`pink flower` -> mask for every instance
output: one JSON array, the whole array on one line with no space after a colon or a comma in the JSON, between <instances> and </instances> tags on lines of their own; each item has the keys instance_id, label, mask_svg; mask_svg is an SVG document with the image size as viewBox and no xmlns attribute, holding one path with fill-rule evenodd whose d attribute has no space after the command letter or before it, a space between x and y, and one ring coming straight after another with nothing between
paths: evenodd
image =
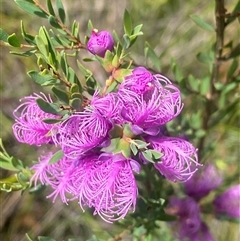
<instances>
[{"instance_id":1,"label":"pink flower","mask_svg":"<svg viewBox=\"0 0 240 241\"><path fill-rule=\"evenodd\" d=\"M114 40L112 36L109 32L105 31L97 32L95 29L94 31L93 29L92 34L87 44L87 48L92 54L97 55L101 57L104 57L107 50L112 51L114 46Z\"/></svg>"},{"instance_id":2,"label":"pink flower","mask_svg":"<svg viewBox=\"0 0 240 241\"><path fill-rule=\"evenodd\" d=\"M165 77L161 75L153 75L143 67L139 67L135 69L131 75L127 76L119 88L118 95L121 100L123 104L121 114L123 118L131 124L139 127L143 129L143 130L165 124L175 118L181 111L183 106L181 102L180 92L179 89L172 85L170 81Z\"/></svg>"},{"instance_id":3,"label":"pink flower","mask_svg":"<svg viewBox=\"0 0 240 241\"><path fill-rule=\"evenodd\" d=\"M197 171L197 166L201 164L198 163L197 151L192 144L182 139L173 137L146 137L147 142L149 142L152 148L162 153L164 155L160 159L160 163L154 164L155 168L163 175L168 179L175 182L177 181L184 182L191 178L193 174Z\"/></svg>"},{"instance_id":4,"label":"pink flower","mask_svg":"<svg viewBox=\"0 0 240 241\"><path fill-rule=\"evenodd\" d=\"M140 167L138 163L131 159L127 159L121 154L107 154L91 153L89 153L75 160L64 157L54 164L48 164L50 157L50 155L39 159L39 163L32 166L31 170L36 170L32 180L36 184L38 179L43 184L49 185L54 191L46 197L53 198L53 203L59 195L63 202L67 204L70 201L78 199L80 207L84 210L85 207L95 208L94 214L98 214L102 219L108 222L112 222L124 218L130 209L135 210L136 202L138 191L133 171L138 172L140 171Z\"/></svg>"},{"instance_id":5,"label":"pink flower","mask_svg":"<svg viewBox=\"0 0 240 241\"><path fill-rule=\"evenodd\" d=\"M216 212L222 213L234 218L240 218L240 184L233 186L228 189L223 193L216 197L213 203L215 207Z\"/></svg>"},{"instance_id":6,"label":"pink flower","mask_svg":"<svg viewBox=\"0 0 240 241\"><path fill-rule=\"evenodd\" d=\"M203 197L207 196L211 191L219 187L222 182L223 178L219 171L218 171L214 165L212 165L208 164L204 166L193 175L191 179L184 183L185 189L186 194L191 197L198 201Z\"/></svg>"},{"instance_id":7,"label":"pink flower","mask_svg":"<svg viewBox=\"0 0 240 241\"><path fill-rule=\"evenodd\" d=\"M40 146L41 144L52 143L52 138L49 133L54 124L45 124L42 119L51 118L57 119L57 116L52 114L46 113L39 108L36 102L36 99L40 98L50 103L52 102L51 98L45 96L42 92L41 95L36 94L29 96L25 97L19 101L23 102L19 107L14 110L13 114L15 118L15 123L12 128L13 128L13 132L15 136L19 142L26 143L30 145L35 145Z\"/></svg>"},{"instance_id":8,"label":"pink flower","mask_svg":"<svg viewBox=\"0 0 240 241\"><path fill-rule=\"evenodd\" d=\"M76 113L60 124L56 126L52 130L53 139L54 143L60 146L64 153L67 157L75 159L79 156L96 147L103 144L106 140L108 132L112 127L112 124L97 111L95 111L90 108L88 110L87 108L82 112Z\"/></svg>"}]
</instances>

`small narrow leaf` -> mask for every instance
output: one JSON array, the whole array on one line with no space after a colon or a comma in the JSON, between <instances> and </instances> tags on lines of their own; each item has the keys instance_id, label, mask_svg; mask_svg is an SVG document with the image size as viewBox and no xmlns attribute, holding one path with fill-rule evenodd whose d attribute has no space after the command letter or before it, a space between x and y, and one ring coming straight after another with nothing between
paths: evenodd
<instances>
[{"instance_id":1,"label":"small narrow leaf","mask_svg":"<svg viewBox=\"0 0 240 241\"><path fill-rule=\"evenodd\" d=\"M19 169L13 166L13 164L9 161L11 160L6 160L1 158L1 155L0 157L0 168L11 171L19 171Z\"/></svg>"},{"instance_id":2,"label":"small narrow leaf","mask_svg":"<svg viewBox=\"0 0 240 241\"><path fill-rule=\"evenodd\" d=\"M70 102L69 101L71 107L76 110L80 110L82 106L82 102L80 98L73 98L75 99L71 99Z\"/></svg>"},{"instance_id":3,"label":"small narrow leaf","mask_svg":"<svg viewBox=\"0 0 240 241\"><path fill-rule=\"evenodd\" d=\"M40 109L47 113L56 114L58 114L60 110L58 105L51 103L49 103L40 98L36 100L37 103Z\"/></svg>"},{"instance_id":4,"label":"small narrow leaf","mask_svg":"<svg viewBox=\"0 0 240 241\"><path fill-rule=\"evenodd\" d=\"M43 40L40 36L36 35L35 39L37 46L39 50L43 55L43 56L48 57L49 53L48 49Z\"/></svg>"},{"instance_id":5,"label":"small narrow leaf","mask_svg":"<svg viewBox=\"0 0 240 241\"><path fill-rule=\"evenodd\" d=\"M33 71L29 71L27 74L37 83L41 85L45 84L47 82L51 81L55 81L58 80L54 78L50 75L45 75L43 76L38 73L39 72Z\"/></svg>"},{"instance_id":6,"label":"small narrow leaf","mask_svg":"<svg viewBox=\"0 0 240 241\"><path fill-rule=\"evenodd\" d=\"M88 30L90 35L91 35L93 28L94 28L91 20L89 20L88 23Z\"/></svg>"},{"instance_id":7,"label":"small narrow leaf","mask_svg":"<svg viewBox=\"0 0 240 241\"><path fill-rule=\"evenodd\" d=\"M66 16L64 8L61 0L56 0L56 4L58 11L59 16L63 24L64 23L65 23Z\"/></svg>"},{"instance_id":8,"label":"small narrow leaf","mask_svg":"<svg viewBox=\"0 0 240 241\"><path fill-rule=\"evenodd\" d=\"M25 234L28 240L29 241L34 241L27 233Z\"/></svg>"},{"instance_id":9,"label":"small narrow leaf","mask_svg":"<svg viewBox=\"0 0 240 241\"><path fill-rule=\"evenodd\" d=\"M130 36L132 32L132 20L130 15L128 11L127 10L126 8L125 10L123 19L124 21L124 30L127 35Z\"/></svg>"},{"instance_id":10,"label":"small narrow leaf","mask_svg":"<svg viewBox=\"0 0 240 241\"><path fill-rule=\"evenodd\" d=\"M33 1L19 0L14 0L19 7L25 11L31 14L36 15L43 18L47 18L48 16L46 12L45 12L35 5Z\"/></svg>"},{"instance_id":11,"label":"small narrow leaf","mask_svg":"<svg viewBox=\"0 0 240 241\"><path fill-rule=\"evenodd\" d=\"M8 42L8 36L9 36L7 32L5 32L1 27L0 29L0 40L5 41L3 42Z\"/></svg>"},{"instance_id":12,"label":"small narrow leaf","mask_svg":"<svg viewBox=\"0 0 240 241\"><path fill-rule=\"evenodd\" d=\"M238 67L238 60L236 59L234 59L228 71L227 76L229 79L232 78L233 74L234 74Z\"/></svg>"},{"instance_id":13,"label":"small narrow leaf","mask_svg":"<svg viewBox=\"0 0 240 241\"><path fill-rule=\"evenodd\" d=\"M44 122L48 124L55 124L61 121L61 119L43 119L43 123Z\"/></svg>"},{"instance_id":14,"label":"small narrow leaf","mask_svg":"<svg viewBox=\"0 0 240 241\"><path fill-rule=\"evenodd\" d=\"M20 47L21 45L21 44L18 38L14 32L13 34L9 35L7 39L8 42L11 46L16 47Z\"/></svg>"},{"instance_id":15,"label":"small narrow leaf","mask_svg":"<svg viewBox=\"0 0 240 241\"><path fill-rule=\"evenodd\" d=\"M51 14L48 18L49 22L53 27L61 29L61 27L58 22L56 18L57 17L55 17L52 15Z\"/></svg>"},{"instance_id":16,"label":"small narrow leaf","mask_svg":"<svg viewBox=\"0 0 240 241\"><path fill-rule=\"evenodd\" d=\"M36 53L37 50L29 50L25 52L22 52L10 51L11 54L20 56L27 57L31 56L35 53Z\"/></svg>"},{"instance_id":17,"label":"small narrow leaf","mask_svg":"<svg viewBox=\"0 0 240 241\"><path fill-rule=\"evenodd\" d=\"M32 45L32 44L35 45L36 45L35 41L35 37L25 32L25 27L24 29L23 21L21 21L21 32L22 36L26 42L27 42Z\"/></svg>"},{"instance_id":18,"label":"small narrow leaf","mask_svg":"<svg viewBox=\"0 0 240 241\"><path fill-rule=\"evenodd\" d=\"M55 163L60 160L60 159L64 157L64 154L62 150L57 151L54 155L53 155L49 161L49 164L51 164Z\"/></svg>"},{"instance_id":19,"label":"small narrow leaf","mask_svg":"<svg viewBox=\"0 0 240 241\"><path fill-rule=\"evenodd\" d=\"M195 24L204 29L208 31L215 31L213 27L202 19L197 15L193 14L194 15L190 15L190 17L194 22Z\"/></svg>"},{"instance_id":20,"label":"small narrow leaf","mask_svg":"<svg viewBox=\"0 0 240 241\"><path fill-rule=\"evenodd\" d=\"M53 92L56 97L62 102L68 105L69 103L69 98L67 93L61 89L58 88L54 86L53 85L52 90Z\"/></svg>"},{"instance_id":21,"label":"small narrow leaf","mask_svg":"<svg viewBox=\"0 0 240 241\"><path fill-rule=\"evenodd\" d=\"M47 0L47 4L49 12L51 15L55 16L55 13L52 5L51 0Z\"/></svg>"},{"instance_id":22,"label":"small narrow leaf","mask_svg":"<svg viewBox=\"0 0 240 241\"><path fill-rule=\"evenodd\" d=\"M135 144L131 143L130 146L131 149L134 155L135 155L135 157L138 152L138 150Z\"/></svg>"}]
</instances>

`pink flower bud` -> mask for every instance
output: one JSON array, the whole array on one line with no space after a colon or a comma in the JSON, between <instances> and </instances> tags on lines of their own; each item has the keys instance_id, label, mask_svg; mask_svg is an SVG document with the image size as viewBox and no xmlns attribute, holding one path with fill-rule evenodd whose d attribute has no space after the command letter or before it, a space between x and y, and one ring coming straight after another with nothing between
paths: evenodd
<instances>
[{"instance_id":1,"label":"pink flower bud","mask_svg":"<svg viewBox=\"0 0 240 241\"><path fill-rule=\"evenodd\" d=\"M94 31L93 29L92 34L87 44L87 48L92 54L97 55L101 57L104 57L107 50L112 51L114 46L114 40L112 36L109 32L105 31L97 32L95 29Z\"/></svg>"}]
</instances>

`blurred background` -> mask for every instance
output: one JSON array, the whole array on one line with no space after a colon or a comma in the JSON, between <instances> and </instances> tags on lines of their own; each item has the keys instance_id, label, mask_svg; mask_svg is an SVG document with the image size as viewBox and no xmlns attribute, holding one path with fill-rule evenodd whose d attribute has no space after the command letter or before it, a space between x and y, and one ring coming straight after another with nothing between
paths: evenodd
<instances>
[{"instance_id":1,"label":"blurred background","mask_svg":"<svg viewBox=\"0 0 240 241\"><path fill-rule=\"evenodd\" d=\"M87 33L87 23L90 18L94 27L100 30L116 31L121 37L123 33L123 15L125 8L131 13L134 25L143 24L143 34L131 50L132 57L137 64L145 66L144 47L146 41L152 46L159 57L161 64L161 72L165 75L174 80L174 76L171 67L171 59L174 58L181 70L184 76L192 75L200 80L209 73L208 66L200 63L195 56L201 51L210 51L215 39L215 32L206 32L195 25L188 15L197 14L214 26L214 1L156 0L120 0L91 0L87 1L81 0L68 0L63 2L68 14L69 27L74 19L80 23L81 40ZM94 233L104 240L118 240L116 235L124 231L121 226L107 224L87 212L83 213L76 202L67 206L58 201L54 204L44 197L50 192L47 188L42 193L35 195L17 192L11 193L0 192L0 239L4 241L22 241L27 240L24 233L28 233L34 237L38 235L53 237L57 240L67 240L67 238L81 238L85 240ZM3 140L6 148L10 154L16 156L29 165L45 150L18 143L13 135L11 127L14 122L12 112L19 104L19 99L25 96L42 90L30 78L25 72L37 68L35 57L27 58L14 56L9 54L9 48L1 46L0 62L1 72L0 91L1 95L0 108L0 136ZM239 171L239 114L229 122L221 122L209 132L205 139L205 146L212 142L212 140L217 140L217 147L204 157L203 163L210 162L217 164L227 178ZM46 20L29 15L19 8L13 0L0 0L0 14L1 27L9 33L15 32L20 37L20 19L24 22L26 31L35 35L41 25L49 26ZM217 241L238 241L240 236L240 228L238 223L217 220L209 214L205 220L208 224L213 235ZM184 96L185 107L181 115L187 115L191 120L191 115L201 109L201 101L193 94L189 96ZM240 38L239 22L235 21L226 29L225 42L232 40L234 44L238 43ZM163 222L157 236L163 241L172 240L167 226ZM231 63L227 62L221 65L219 77L224 79ZM239 91L239 86L226 96L226 102L230 103ZM104 79L104 74L102 68L97 66L93 69L95 76ZM236 0L229 0L224 2L228 11L232 10L236 4ZM0 177L3 178L12 174L1 169ZM122 240L132 240L131 235L126 232ZM184 134L184 130L180 130L179 135ZM143 236L136 240L144 240ZM43 5L47 1L42 1ZM237 178L234 183L238 182Z\"/></svg>"}]
</instances>

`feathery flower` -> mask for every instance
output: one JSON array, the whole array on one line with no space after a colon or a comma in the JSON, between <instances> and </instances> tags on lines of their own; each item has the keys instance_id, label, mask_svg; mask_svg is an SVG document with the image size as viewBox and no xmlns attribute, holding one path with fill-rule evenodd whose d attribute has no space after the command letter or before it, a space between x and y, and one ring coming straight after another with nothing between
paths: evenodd
<instances>
[{"instance_id":1,"label":"feathery flower","mask_svg":"<svg viewBox=\"0 0 240 241\"><path fill-rule=\"evenodd\" d=\"M15 136L19 142L26 143L30 145L35 145L40 146L41 144L52 143L52 137L48 134L54 124L48 124L43 122L43 119L50 118L56 118L57 116L52 114L46 113L39 108L36 102L36 99L40 98L50 103L52 102L51 98L46 96L42 92L41 95L35 94L22 98L21 100L23 103L14 110L13 114L15 118L15 123L12 128L13 128L13 132Z\"/></svg>"},{"instance_id":2,"label":"feathery flower","mask_svg":"<svg viewBox=\"0 0 240 241\"><path fill-rule=\"evenodd\" d=\"M215 207L216 212L219 213L227 214L229 216L235 218L240 218L240 184L233 186L228 189L223 193L216 197L213 203Z\"/></svg>"},{"instance_id":3,"label":"feathery flower","mask_svg":"<svg viewBox=\"0 0 240 241\"><path fill-rule=\"evenodd\" d=\"M54 143L60 145L60 146L64 153L67 157L75 159L79 156L99 145L106 141L108 131L112 128L112 124L97 111L91 110L90 108L85 110L82 112L78 112L71 116L65 121L58 125L54 128L52 130L53 139Z\"/></svg>"},{"instance_id":4,"label":"feathery flower","mask_svg":"<svg viewBox=\"0 0 240 241\"><path fill-rule=\"evenodd\" d=\"M59 195L65 204L78 198L80 206L84 211L84 206L92 207L95 209L94 214L98 214L103 219L108 222L112 222L125 217L129 209L135 210L136 200L138 193L136 182L133 171L138 172L140 171L140 167L138 163L131 159L127 159L121 154L110 154L104 153L100 155L89 153L81 157L81 159L72 160L65 157L53 164L46 165L46 164L50 158L50 156L39 159L39 164L33 165L32 170L35 170L35 174L32 179L36 185L37 180L52 187L54 191L46 197L53 198L53 203Z\"/></svg>"},{"instance_id":5,"label":"feathery flower","mask_svg":"<svg viewBox=\"0 0 240 241\"><path fill-rule=\"evenodd\" d=\"M140 171L140 167L137 162L131 159L127 159L121 154L109 154L105 153L100 156L95 168L90 174L89 181L89 185L91 186L93 195L92 198L94 201L93 205L95 209L94 213L99 215L103 219L108 222L112 222L120 219L125 217L125 216L131 207L134 212L136 204L136 200L138 193L138 191L135 178L133 174L133 169L138 172Z\"/></svg>"},{"instance_id":6,"label":"feathery flower","mask_svg":"<svg viewBox=\"0 0 240 241\"><path fill-rule=\"evenodd\" d=\"M90 104L94 110L99 112L102 116L109 120L113 123L119 124L123 124L124 122L120 114L120 111L122 107L122 103L118 97L116 93L109 93L105 96L102 97L100 96L98 91L96 91L95 94L94 94Z\"/></svg>"},{"instance_id":7,"label":"feathery flower","mask_svg":"<svg viewBox=\"0 0 240 241\"><path fill-rule=\"evenodd\" d=\"M214 165L208 164L203 167L195 173L194 174L191 179L184 183L185 189L186 194L191 197L198 201L203 197L207 196L211 191L219 187L222 182L223 178L219 171L218 171Z\"/></svg>"},{"instance_id":8,"label":"feathery flower","mask_svg":"<svg viewBox=\"0 0 240 241\"><path fill-rule=\"evenodd\" d=\"M114 40L112 36L109 32L105 31L103 31L97 32L95 29L94 31L93 29L92 34L87 44L87 48L92 54L97 55L101 57L104 57L107 50L112 51L114 46Z\"/></svg>"},{"instance_id":9,"label":"feathery flower","mask_svg":"<svg viewBox=\"0 0 240 241\"><path fill-rule=\"evenodd\" d=\"M200 210L198 205L196 201L193 199L189 197L184 199L180 199L176 197L171 197L173 198L170 198L168 207L166 208L166 212L169 214L179 216L179 220L172 222L172 226L175 231L175 235L178 239L183 240L188 240L187 238L192 235L194 236L198 231L199 230L201 225Z\"/></svg>"},{"instance_id":10,"label":"feathery flower","mask_svg":"<svg viewBox=\"0 0 240 241\"><path fill-rule=\"evenodd\" d=\"M144 130L150 127L154 127L165 124L176 117L181 111L183 106L181 102L180 92L179 89L172 85L170 81L165 77L161 75L153 75L143 67L134 69L132 75L125 77L125 79L119 88L118 95L123 103L123 107L121 113L122 117L133 125L138 126Z\"/></svg>"},{"instance_id":11,"label":"feathery flower","mask_svg":"<svg viewBox=\"0 0 240 241\"><path fill-rule=\"evenodd\" d=\"M146 137L147 142L149 142L152 148L162 153L161 162L159 163L155 163L154 165L157 170L168 179L175 182L177 181L184 182L191 178L193 174L197 171L197 166L201 164L198 163L197 151L192 144L182 139L173 137Z\"/></svg>"}]
</instances>

